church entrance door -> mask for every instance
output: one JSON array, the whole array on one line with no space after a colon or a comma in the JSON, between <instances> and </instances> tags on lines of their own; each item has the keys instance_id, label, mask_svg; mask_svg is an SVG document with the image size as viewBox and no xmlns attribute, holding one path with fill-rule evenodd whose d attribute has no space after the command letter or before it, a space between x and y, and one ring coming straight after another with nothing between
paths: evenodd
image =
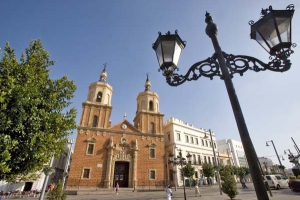
<instances>
[{"instance_id":1,"label":"church entrance door","mask_svg":"<svg viewBox=\"0 0 300 200\"><path fill-rule=\"evenodd\" d=\"M119 161L115 163L114 177L114 181L115 183L114 185L115 187L118 182L119 186L120 187L128 187L128 183L129 169L129 162L127 162Z\"/></svg>"}]
</instances>

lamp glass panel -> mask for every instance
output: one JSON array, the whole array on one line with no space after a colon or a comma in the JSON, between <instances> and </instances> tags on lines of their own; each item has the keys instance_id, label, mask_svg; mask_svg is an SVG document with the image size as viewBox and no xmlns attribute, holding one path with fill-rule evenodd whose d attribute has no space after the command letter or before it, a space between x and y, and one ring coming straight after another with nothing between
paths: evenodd
<instances>
[{"instance_id":1,"label":"lamp glass panel","mask_svg":"<svg viewBox=\"0 0 300 200\"><path fill-rule=\"evenodd\" d=\"M159 63L159 66L162 66L163 62L163 58L161 44L160 42L159 44L155 51L156 51L157 58Z\"/></svg>"},{"instance_id":2,"label":"lamp glass panel","mask_svg":"<svg viewBox=\"0 0 300 200\"><path fill-rule=\"evenodd\" d=\"M182 49L176 40L175 44L175 48L174 53L173 62L177 67L178 64Z\"/></svg>"},{"instance_id":3,"label":"lamp glass panel","mask_svg":"<svg viewBox=\"0 0 300 200\"><path fill-rule=\"evenodd\" d=\"M271 48L275 46L279 43L278 36L275 28L274 21L272 17L269 17L269 18L265 20L264 24L262 24L258 27L257 31L260 33L262 38L264 38L270 47Z\"/></svg>"},{"instance_id":4,"label":"lamp glass panel","mask_svg":"<svg viewBox=\"0 0 300 200\"><path fill-rule=\"evenodd\" d=\"M290 24L291 26L291 20L290 18L282 17L277 17L276 19L276 23L277 21L280 36L283 43L287 42L291 42L291 36L290 31L291 29Z\"/></svg>"},{"instance_id":5,"label":"lamp glass panel","mask_svg":"<svg viewBox=\"0 0 300 200\"><path fill-rule=\"evenodd\" d=\"M164 60L164 62L173 62L174 47L175 45L174 46L174 41L163 41L162 44L162 48Z\"/></svg>"},{"instance_id":6,"label":"lamp glass panel","mask_svg":"<svg viewBox=\"0 0 300 200\"><path fill-rule=\"evenodd\" d=\"M262 38L258 32L256 32L256 41L268 52L270 52L270 48L269 47L266 43Z\"/></svg>"}]
</instances>

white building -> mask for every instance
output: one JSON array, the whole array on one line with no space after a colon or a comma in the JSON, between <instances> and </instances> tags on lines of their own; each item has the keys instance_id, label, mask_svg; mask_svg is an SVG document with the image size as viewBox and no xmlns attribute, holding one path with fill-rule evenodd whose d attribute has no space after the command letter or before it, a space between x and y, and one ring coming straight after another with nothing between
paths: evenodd
<instances>
[{"instance_id":1,"label":"white building","mask_svg":"<svg viewBox=\"0 0 300 200\"><path fill-rule=\"evenodd\" d=\"M264 157L258 157L259 162L263 171L265 172L265 171L269 173L271 173L271 169L273 166L274 165L272 160L268 158Z\"/></svg>"},{"instance_id":2,"label":"white building","mask_svg":"<svg viewBox=\"0 0 300 200\"><path fill-rule=\"evenodd\" d=\"M239 141L234 140L230 139L224 139L222 140L218 140L217 143L218 149L221 151L227 151L227 149L232 152L231 153L233 158L233 165L237 166L238 167L248 167L248 165L245 154L243 146L241 142Z\"/></svg>"},{"instance_id":3,"label":"white building","mask_svg":"<svg viewBox=\"0 0 300 200\"><path fill-rule=\"evenodd\" d=\"M175 157L179 156L179 149L182 153L182 157L187 159L186 157L189 153L191 156L191 163L195 170L194 178L199 178L203 177L202 168L202 163L209 163L214 164L214 156L212 146L213 145L215 149L215 152L218 152L216 142L215 134L212 132L212 141L211 143L210 135L209 131L201 128L196 128L191 124L185 123L179 119L171 118L166 121L164 125L165 143L165 148L166 158L168 161L170 153ZM170 180L177 185L183 185L183 181L180 172L181 167L178 165L173 165L167 162L168 163L167 170L168 168L167 175L168 175L167 180Z\"/></svg>"},{"instance_id":4,"label":"white building","mask_svg":"<svg viewBox=\"0 0 300 200\"><path fill-rule=\"evenodd\" d=\"M0 191L6 192L13 191L29 191L34 190L41 191L43 187L44 181L46 176L45 175L42 171L38 171L35 175L36 175L37 179L18 182L19 183L9 183L5 181L1 180L0 181ZM68 159L70 159L68 155L70 154L71 157L72 151L71 147L72 143L68 143L67 145L66 143L66 153L62 153L60 157L54 159L52 165L55 169L55 173L49 176L48 183L46 183L46 187L47 186L51 183L57 184L59 179L63 179L63 173L65 169L68 170L69 168L69 164L70 164ZM49 166L49 163L48 163L44 165L45 167Z\"/></svg>"}]
</instances>

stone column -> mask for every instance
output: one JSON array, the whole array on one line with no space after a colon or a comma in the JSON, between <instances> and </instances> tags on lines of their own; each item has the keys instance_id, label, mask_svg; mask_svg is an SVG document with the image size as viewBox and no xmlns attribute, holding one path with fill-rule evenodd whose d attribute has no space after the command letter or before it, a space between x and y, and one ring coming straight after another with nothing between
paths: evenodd
<instances>
[{"instance_id":1,"label":"stone column","mask_svg":"<svg viewBox=\"0 0 300 200\"><path fill-rule=\"evenodd\" d=\"M136 138L135 146L133 150L134 150L133 159L133 191L135 191L137 184L137 169L138 153L139 149L138 148L137 140Z\"/></svg>"},{"instance_id":2,"label":"stone column","mask_svg":"<svg viewBox=\"0 0 300 200\"><path fill-rule=\"evenodd\" d=\"M107 158L106 175L106 179L104 181L104 187L106 188L110 188L110 184L111 180L110 179L112 171L111 167L112 163L113 153L113 140L111 136L109 143L108 147L107 145L108 153Z\"/></svg>"}]
</instances>

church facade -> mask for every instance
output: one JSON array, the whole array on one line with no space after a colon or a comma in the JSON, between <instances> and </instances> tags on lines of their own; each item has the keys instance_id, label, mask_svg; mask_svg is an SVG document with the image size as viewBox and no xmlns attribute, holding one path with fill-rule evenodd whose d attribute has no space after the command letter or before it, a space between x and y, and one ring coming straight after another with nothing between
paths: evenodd
<instances>
[{"instance_id":1,"label":"church facade","mask_svg":"<svg viewBox=\"0 0 300 200\"><path fill-rule=\"evenodd\" d=\"M111 101L113 93L113 88L106 82L107 76L105 67L100 76L100 80L89 85L88 99L82 104L82 113L70 169L68 180L68 188L99 187L107 188L114 187L118 183L120 187L136 188L147 187L155 187L165 185L166 173L166 157L164 148L163 115L159 110L159 97L155 92L151 91L151 84L147 76L144 91L139 93L137 97L137 109L133 124L126 120L126 115L119 123L111 124L110 118L112 111Z\"/></svg>"}]
</instances>

